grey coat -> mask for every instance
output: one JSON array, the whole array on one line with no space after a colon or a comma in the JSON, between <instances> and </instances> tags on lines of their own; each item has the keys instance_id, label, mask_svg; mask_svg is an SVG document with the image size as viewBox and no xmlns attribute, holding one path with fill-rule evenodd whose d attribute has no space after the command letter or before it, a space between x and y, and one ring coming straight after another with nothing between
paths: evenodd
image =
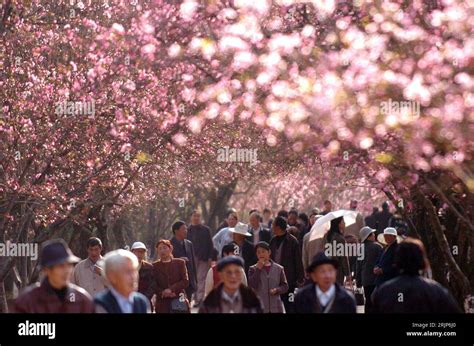
<instances>
[{"instance_id":1,"label":"grey coat","mask_svg":"<svg viewBox=\"0 0 474 346\"><path fill-rule=\"evenodd\" d=\"M271 266L268 274L264 269L259 269L256 264L249 268L248 277L248 285L256 292L263 304L265 314L266 313L285 313L284 305L279 295L286 293L289 288L283 267L271 260ZM271 295L269 291L274 288L277 288L279 294Z\"/></svg>"},{"instance_id":2,"label":"grey coat","mask_svg":"<svg viewBox=\"0 0 474 346\"><path fill-rule=\"evenodd\" d=\"M356 279L357 287L375 285L376 275L372 272L384 248L379 244L369 240L367 240L363 243L364 247L364 260L358 260L356 266Z\"/></svg>"}]
</instances>

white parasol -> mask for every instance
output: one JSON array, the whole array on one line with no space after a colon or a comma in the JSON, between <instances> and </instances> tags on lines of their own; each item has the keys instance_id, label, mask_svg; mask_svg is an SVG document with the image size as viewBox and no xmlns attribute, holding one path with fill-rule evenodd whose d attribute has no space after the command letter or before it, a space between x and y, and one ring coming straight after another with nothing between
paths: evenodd
<instances>
[{"instance_id":1,"label":"white parasol","mask_svg":"<svg viewBox=\"0 0 474 346\"><path fill-rule=\"evenodd\" d=\"M330 228L331 219L332 220L343 216L345 223L346 227L356 222L356 218L358 213L357 211L349 210L337 210L329 213L317 219L312 227L310 231L309 240L310 241L321 238L323 238L326 233Z\"/></svg>"}]
</instances>

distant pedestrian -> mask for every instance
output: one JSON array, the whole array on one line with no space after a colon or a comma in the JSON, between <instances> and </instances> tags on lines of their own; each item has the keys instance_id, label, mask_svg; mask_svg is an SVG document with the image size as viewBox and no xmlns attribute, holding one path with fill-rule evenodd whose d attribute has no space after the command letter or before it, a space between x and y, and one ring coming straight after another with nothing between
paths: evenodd
<instances>
[{"instance_id":1,"label":"distant pedestrian","mask_svg":"<svg viewBox=\"0 0 474 346\"><path fill-rule=\"evenodd\" d=\"M251 235L248 231L248 225L239 222L234 228L230 228L229 230L231 233L233 238L233 242L238 246L238 252L235 254L243 258L244 264L245 273L248 274L249 267L257 262L257 258L255 254L254 247L248 239Z\"/></svg>"},{"instance_id":2,"label":"distant pedestrian","mask_svg":"<svg viewBox=\"0 0 474 346\"><path fill-rule=\"evenodd\" d=\"M230 212L226 219L226 223L228 226L221 229L216 233L212 239L214 247L217 251L219 255L222 251L222 248L233 241L232 234L230 231L230 228L234 228L238 222L238 217L236 212Z\"/></svg>"},{"instance_id":3,"label":"distant pedestrian","mask_svg":"<svg viewBox=\"0 0 474 346\"><path fill-rule=\"evenodd\" d=\"M263 211L262 224L264 228L271 229L271 225L273 221L272 214L271 210L268 208L264 208Z\"/></svg>"},{"instance_id":4,"label":"distant pedestrian","mask_svg":"<svg viewBox=\"0 0 474 346\"><path fill-rule=\"evenodd\" d=\"M92 297L106 288L107 282L103 274L103 270L100 265L102 258L101 254L103 247L100 239L96 237L92 237L88 239L86 246L88 255L87 259L81 261L75 266L71 281L73 283L85 289Z\"/></svg>"},{"instance_id":5,"label":"distant pedestrian","mask_svg":"<svg viewBox=\"0 0 474 346\"><path fill-rule=\"evenodd\" d=\"M389 227L389 221L393 215L389 210L389 206L387 202L382 203L382 211L378 212L375 216L376 220L376 224L377 234L378 234L382 233L385 228Z\"/></svg>"},{"instance_id":6,"label":"distant pedestrian","mask_svg":"<svg viewBox=\"0 0 474 346\"><path fill-rule=\"evenodd\" d=\"M365 313L372 313L372 305L371 296L375 288L375 282L376 276L374 273L374 268L383 250L382 246L375 241L375 234L376 230L366 226L360 230L360 241L363 246L364 255L362 259L358 260L356 266L356 284L358 288L363 287L365 300Z\"/></svg>"},{"instance_id":7,"label":"distant pedestrian","mask_svg":"<svg viewBox=\"0 0 474 346\"><path fill-rule=\"evenodd\" d=\"M156 313L185 313L190 312L188 299L185 291L189 284L189 280L185 261L180 258L173 258L172 252L173 248L169 240L158 240L156 248L159 259L153 263L154 271L156 302L155 309Z\"/></svg>"},{"instance_id":8,"label":"distant pedestrian","mask_svg":"<svg viewBox=\"0 0 474 346\"><path fill-rule=\"evenodd\" d=\"M368 216L365 219L365 225L373 229L376 229L377 231L377 221L376 216L379 211L380 210L376 207L373 207L372 213Z\"/></svg>"},{"instance_id":9,"label":"distant pedestrian","mask_svg":"<svg viewBox=\"0 0 474 346\"><path fill-rule=\"evenodd\" d=\"M248 231L251 235L249 239L252 243L253 247L261 241L265 241L265 242L269 243L271 239L271 233L269 229L263 226L260 220L260 216L258 212L253 212L249 218L249 227Z\"/></svg>"},{"instance_id":10,"label":"distant pedestrian","mask_svg":"<svg viewBox=\"0 0 474 346\"><path fill-rule=\"evenodd\" d=\"M258 243L255 247L258 262L249 268L249 287L253 288L262 301L265 313L285 313L285 308L280 296L288 291L288 285L283 267L270 259L271 252L269 244L263 241Z\"/></svg>"},{"instance_id":11,"label":"distant pedestrian","mask_svg":"<svg viewBox=\"0 0 474 346\"><path fill-rule=\"evenodd\" d=\"M323 206L323 210L321 211L321 215L325 215L332 211L332 205L331 201L327 200L325 200Z\"/></svg>"},{"instance_id":12,"label":"distant pedestrian","mask_svg":"<svg viewBox=\"0 0 474 346\"><path fill-rule=\"evenodd\" d=\"M348 259L347 253L340 254L337 250L338 247L345 248L346 242L344 236L345 224L343 216L332 220L331 221L329 230L324 237L325 241L325 250L330 248L332 255L328 256L338 261L337 283L342 286L347 281L352 281L350 270L349 257Z\"/></svg>"},{"instance_id":13,"label":"distant pedestrian","mask_svg":"<svg viewBox=\"0 0 474 346\"><path fill-rule=\"evenodd\" d=\"M281 296L284 303L286 312L290 313L294 312L293 303L290 298L294 293L296 288L300 287L304 282L304 272L300 247L297 239L287 231L287 221L282 217L278 215L273 222L272 227L273 237L270 243L271 257L273 261L283 266L289 287L289 291Z\"/></svg>"},{"instance_id":14,"label":"distant pedestrian","mask_svg":"<svg viewBox=\"0 0 474 346\"><path fill-rule=\"evenodd\" d=\"M201 222L201 212L197 210L194 210L191 216L191 223L188 227L187 237L192 243L194 248L196 269L197 289L195 293L195 304L198 306L204 297L204 292L206 275L211 265L213 257L213 243L210 229Z\"/></svg>"},{"instance_id":15,"label":"distant pedestrian","mask_svg":"<svg viewBox=\"0 0 474 346\"><path fill-rule=\"evenodd\" d=\"M153 266L150 262L146 261L147 255L147 248L143 242L134 242L131 247L131 251L137 258L139 263L138 268L139 273L138 286L138 291L144 295L148 298L150 302L151 309L153 312L153 307L151 299L153 295L154 291L153 286L154 282L153 275Z\"/></svg>"},{"instance_id":16,"label":"distant pedestrian","mask_svg":"<svg viewBox=\"0 0 474 346\"><path fill-rule=\"evenodd\" d=\"M186 289L187 298L191 300L192 295L197 289L197 283L196 268L194 248L193 244L190 240L186 239L187 233L187 227L184 221L179 220L175 222L172 226L172 231L174 235L170 241L173 248L173 257L178 258L185 259L189 282L189 285Z\"/></svg>"},{"instance_id":17,"label":"distant pedestrian","mask_svg":"<svg viewBox=\"0 0 474 346\"><path fill-rule=\"evenodd\" d=\"M379 234L377 238L379 242L383 242L387 244L387 245L380 256L373 271L376 276L375 283L376 286L379 286L385 282L397 276L399 272L395 266L395 254L397 250L398 245L397 240L398 237L397 232L394 228L386 228L383 232L383 234Z\"/></svg>"}]
</instances>

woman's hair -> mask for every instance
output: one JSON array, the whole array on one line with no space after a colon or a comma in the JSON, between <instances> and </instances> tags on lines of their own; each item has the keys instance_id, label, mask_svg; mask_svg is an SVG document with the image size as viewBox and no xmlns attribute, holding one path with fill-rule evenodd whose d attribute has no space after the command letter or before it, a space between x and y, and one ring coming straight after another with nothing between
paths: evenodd
<instances>
[{"instance_id":1,"label":"woman's hair","mask_svg":"<svg viewBox=\"0 0 474 346\"><path fill-rule=\"evenodd\" d=\"M395 265L400 272L401 273L411 275L420 275L422 271L429 269L430 265L426 255L426 252L423 244L420 240L412 238L408 238L401 242L398 246L397 251L395 255Z\"/></svg>"},{"instance_id":2,"label":"woman's hair","mask_svg":"<svg viewBox=\"0 0 474 346\"><path fill-rule=\"evenodd\" d=\"M340 233L339 225L343 219L343 217L339 217L332 220L331 221L330 229L329 230L327 234L327 237L328 241L332 241L333 237L337 234L341 234Z\"/></svg>"},{"instance_id":3,"label":"woman's hair","mask_svg":"<svg viewBox=\"0 0 474 346\"><path fill-rule=\"evenodd\" d=\"M173 247L170 241L165 239L160 239L156 244L155 248L159 248L157 247L161 244L163 244L167 246L172 250L173 250Z\"/></svg>"}]
</instances>

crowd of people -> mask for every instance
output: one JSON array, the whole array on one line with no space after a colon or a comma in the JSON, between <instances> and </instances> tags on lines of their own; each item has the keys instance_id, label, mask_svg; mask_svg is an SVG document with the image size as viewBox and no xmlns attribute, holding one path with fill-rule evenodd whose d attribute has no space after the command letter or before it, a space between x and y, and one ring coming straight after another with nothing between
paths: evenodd
<instances>
[{"instance_id":1,"label":"crowd of people","mask_svg":"<svg viewBox=\"0 0 474 346\"><path fill-rule=\"evenodd\" d=\"M332 203L325 200L323 210L313 209L309 215L294 210L281 210L274 216L269 208L249 211L247 224L243 223L234 209L229 210L224 220L213 235L210 228L203 224L199 210L193 211L189 224L180 220L172 225L173 237L158 240L155 247L156 261L150 263L147 258L149 251L143 242L135 241L130 248L111 251L102 258L103 246L101 240L93 236L86 244L88 257L82 261L76 257L62 238L44 242L39 262L42 270L41 280L25 289L15 301L15 311L27 313L44 312L121 313L190 313L193 309L200 313L357 313L357 305L364 306L365 313L448 313L461 312L457 303L446 289L430 278L430 267L423 244L419 240L407 237L408 227L400 216L390 212L388 204L384 203L380 212L376 208L365 218L358 211L355 222L346 226L344 217L334 217L326 234L320 239L311 239L311 229L317 219L332 212ZM359 257L346 253L328 254L325 245L356 243L363 249L363 256ZM350 209L357 212L357 201L350 201Z\"/></svg>"}]
</instances>

